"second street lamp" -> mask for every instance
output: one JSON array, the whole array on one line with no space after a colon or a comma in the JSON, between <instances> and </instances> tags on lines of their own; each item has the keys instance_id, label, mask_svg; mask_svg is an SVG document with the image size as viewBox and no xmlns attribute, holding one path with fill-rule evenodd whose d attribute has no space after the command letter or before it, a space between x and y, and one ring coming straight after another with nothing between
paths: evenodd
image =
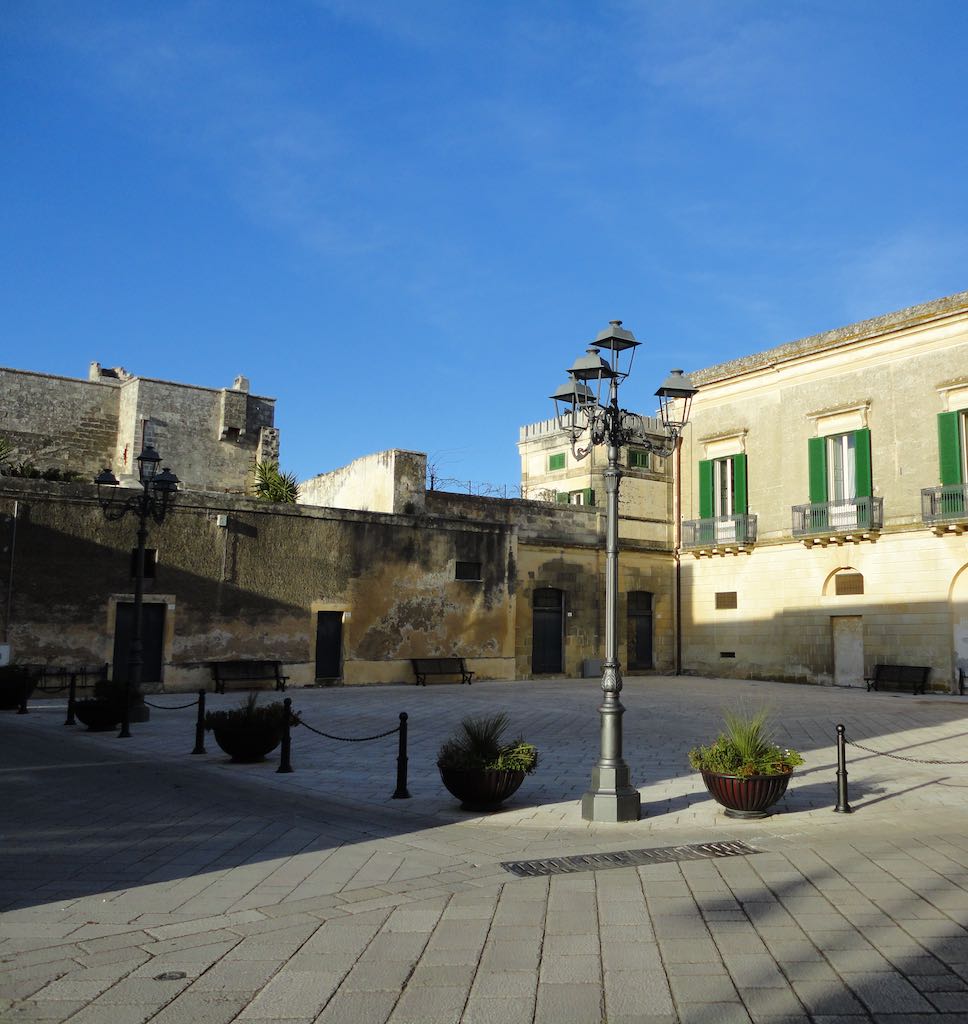
<instances>
[{"instance_id":1,"label":"second street lamp","mask_svg":"<svg viewBox=\"0 0 968 1024\"><path fill-rule=\"evenodd\" d=\"M575 459L582 460L599 444L607 447L607 466L603 473L606 497L605 594L605 651L602 680L603 699L600 708L600 757L592 772L591 788L582 797L582 816L585 820L614 822L637 820L640 815L640 792L631 784L629 769L623 758L622 739L621 669L617 655L618 539L618 498L622 472L619 460L620 448L631 443L665 458L675 452L695 390L681 370L674 370L658 390L664 435L660 442L647 432L644 417L621 409L618 403L618 387L628 377L639 341L617 319L597 336L592 346L570 367L568 381L551 396L555 403L557 424L568 436Z\"/></svg>"},{"instance_id":2,"label":"second street lamp","mask_svg":"<svg viewBox=\"0 0 968 1024\"><path fill-rule=\"evenodd\" d=\"M129 649L119 738L130 738L131 703L141 698L143 656L142 619L145 571L145 553L149 518L160 524L169 510L179 482L177 477L167 467L158 473L161 457L152 446L146 445L137 458L141 491L120 499L117 494L119 483L109 468L104 469L95 478L98 490L98 500L107 519L113 521L119 520L131 512L138 520L137 543L135 554L135 585L133 607L133 627Z\"/></svg>"}]
</instances>

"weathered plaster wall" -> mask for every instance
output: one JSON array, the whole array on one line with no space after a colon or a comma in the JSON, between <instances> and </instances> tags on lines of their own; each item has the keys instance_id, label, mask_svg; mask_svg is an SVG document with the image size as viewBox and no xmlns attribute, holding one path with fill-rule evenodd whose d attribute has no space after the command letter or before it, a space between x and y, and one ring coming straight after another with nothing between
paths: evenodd
<instances>
[{"instance_id":1,"label":"weathered plaster wall","mask_svg":"<svg viewBox=\"0 0 968 1024\"><path fill-rule=\"evenodd\" d=\"M202 685L208 676L204 661L244 657L283 660L295 684L314 679L315 611L326 607L344 610L344 682L412 681L410 656L457 653L470 659L481 678L514 676L514 531L505 524L278 506L250 500L181 493L177 505L163 525L152 525L148 544L159 551L156 578L146 582L146 600L162 599L167 603L170 632L165 652L164 686L177 689ZM110 662L113 651L113 608L118 600L131 600L130 554L134 539L133 521L106 522L89 485L58 485L0 477L0 621L9 622L9 638L16 661L68 664ZM480 581L455 580L456 559L480 560L483 569ZM12 511L18 506L14 552ZM6 606L8 587L14 599Z\"/></svg>"},{"instance_id":2,"label":"weathered plaster wall","mask_svg":"<svg viewBox=\"0 0 968 1024\"><path fill-rule=\"evenodd\" d=\"M300 504L378 512L412 514L423 510L426 474L426 456L422 453L393 449L362 457L345 466L300 483L299 500Z\"/></svg>"}]
</instances>

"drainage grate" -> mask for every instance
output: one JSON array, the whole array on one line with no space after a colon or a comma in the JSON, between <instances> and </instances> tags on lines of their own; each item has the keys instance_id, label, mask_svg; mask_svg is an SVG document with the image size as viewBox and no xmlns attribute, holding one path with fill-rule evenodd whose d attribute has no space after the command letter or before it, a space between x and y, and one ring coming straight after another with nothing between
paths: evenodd
<instances>
[{"instance_id":1,"label":"drainage grate","mask_svg":"<svg viewBox=\"0 0 968 1024\"><path fill-rule=\"evenodd\" d=\"M740 841L725 841L691 845L622 851L522 861L503 862L501 866L511 873L521 877L532 877L651 864L742 856L761 852Z\"/></svg>"}]
</instances>

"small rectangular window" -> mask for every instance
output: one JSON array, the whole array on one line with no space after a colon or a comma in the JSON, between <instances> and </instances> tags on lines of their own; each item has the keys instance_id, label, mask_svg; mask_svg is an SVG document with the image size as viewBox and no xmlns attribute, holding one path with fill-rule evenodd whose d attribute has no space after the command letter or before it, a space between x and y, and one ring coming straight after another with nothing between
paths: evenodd
<instances>
[{"instance_id":1,"label":"small rectangular window","mask_svg":"<svg viewBox=\"0 0 968 1024\"><path fill-rule=\"evenodd\" d=\"M717 610L724 609L735 609L738 607L737 600L737 592L717 592L715 595L715 607Z\"/></svg>"},{"instance_id":2,"label":"small rectangular window","mask_svg":"<svg viewBox=\"0 0 968 1024\"><path fill-rule=\"evenodd\" d=\"M565 469L566 465L566 456L564 452L550 455L548 461L548 470L553 471Z\"/></svg>"},{"instance_id":3,"label":"small rectangular window","mask_svg":"<svg viewBox=\"0 0 968 1024\"><path fill-rule=\"evenodd\" d=\"M462 561L456 561L455 580L474 581L481 581L482 562Z\"/></svg>"},{"instance_id":4,"label":"small rectangular window","mask_svg":"<svg viewBox=\"0 0 968 1024\"><path fill-rule=\"evenodd\" d=\"M859 595L864 593L864 579L862 573L838 573L835 577L835 592L837 596L852 595Z\"/></svg>"},{"instance_id":5,"label":"small rectangular window","mask_svg":"<svg viewBox=\"0 0 968 1024\"><path fill-rule=\"evenodd\" d=\"M649 469L650 467L649 452L645 450L631 448L628 453L628 464L630 468Z\"/></svg>"},{"instance_id":6,"label":"small rectangular window","mask_svg":"<svg viewBox=\"0 0 968 1024\"><path fill-rule=\"evenodd\" d=\"M152 549L146 548L144 555L144 579L154 579L156 575L157 553L156 549ZM135 578L137 574L136 570L137 548L131 549L130 568L130 577Z\"/></svg>"}]
</instances>

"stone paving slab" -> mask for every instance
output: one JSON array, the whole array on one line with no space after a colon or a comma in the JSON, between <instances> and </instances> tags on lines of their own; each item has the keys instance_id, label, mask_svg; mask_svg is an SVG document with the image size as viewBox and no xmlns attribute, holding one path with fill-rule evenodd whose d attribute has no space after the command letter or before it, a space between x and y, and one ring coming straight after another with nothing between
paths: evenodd
<instances>
[{"instance_id":1,"label":"stone paving slab","mask_svg":"<svg viewBox=\"0 0 968 1024\"><path fill-rule=\"evenodd\" d=\"M476 683L472 689L377 687L295 691L291 696L306 720L346 736L378 732L398 704L411 715L410 800L392 801L396 749L326 744L307 731L294 731L294 774L277 775L274 763L234 767L218 753L190 757L192 710L157 712L127 740L63 728L63 706L52 702L1 719L0 770L8 781L0 871L0 1012L4 1020L181 1024L449 1021L717 1022L968 1020L968 771L964 766L918 764L850 749L852 816L833 814L836 721L868 747L926 760L960 759L968 701L765 683L653 677L626 681L625 751L648 817L622 826L582 822L577 802L598 752L597 686L585 681ZM772 706L784 741L808 757L776 816L757 823L723 819L684 762L688 747L716 733L721 709L742 699ZM508 709L515 727L541 747L543 765L501 813L467 816L442 789L433 764L437 745L464 714ZM722 860L655 864L544 878L515 879L500 868L501 861L740 838L762 853Z\"/></svg>"}]
</instances>

